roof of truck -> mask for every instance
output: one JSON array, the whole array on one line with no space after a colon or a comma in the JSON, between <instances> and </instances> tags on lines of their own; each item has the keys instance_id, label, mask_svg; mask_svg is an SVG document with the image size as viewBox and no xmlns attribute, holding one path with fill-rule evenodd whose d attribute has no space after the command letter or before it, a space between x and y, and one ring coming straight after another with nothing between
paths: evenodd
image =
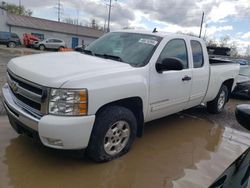
<instances>
[{"instance_id":1,"label":"roof of truck","mask_svg":"<svg viewBox=\"0 0 250 188\"><path fill-rule=\"evenodd\" d=\"M194 36L193 36L182 34L173 33L169 32L154 32L147 30L141 30L129 29L125 29L123 30L113 31L116 32L121 32L136 33L144 34L153 35L161 37L172 36L177 36L175 37L181 36L197 39L202 40L201 38Z\"/></svg>"}]
</instances>

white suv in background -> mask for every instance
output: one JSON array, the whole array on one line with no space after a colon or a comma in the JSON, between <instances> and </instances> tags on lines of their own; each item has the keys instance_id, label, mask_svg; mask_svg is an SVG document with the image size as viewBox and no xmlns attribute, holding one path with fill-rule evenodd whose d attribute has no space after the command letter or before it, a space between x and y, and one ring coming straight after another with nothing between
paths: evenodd
<instances>
[{"instance_id":1,"label":"white suv in background","mask_svg":"<svg viewBox=\"0 0 250 188\"><path fill-rule=\"evenodd\" d=\"M60 39L52 38L48 38L50 39L46 39L42 41L36 42L34 45L34 47L38 49L43 51L43 50L47 49L51 49L60 50L61 48L65 48L66 46L66 45L65 41L64 41Z\"/></svg>"}]
</instances>

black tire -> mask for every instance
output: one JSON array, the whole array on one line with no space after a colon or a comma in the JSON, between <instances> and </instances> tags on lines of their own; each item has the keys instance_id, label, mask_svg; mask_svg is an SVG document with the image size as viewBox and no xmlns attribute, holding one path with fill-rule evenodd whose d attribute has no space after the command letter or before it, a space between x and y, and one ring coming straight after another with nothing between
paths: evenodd
<instances>
[{"instance_id":1,"label":"black tire","mask_svg":"<svg viewBox=\"0 0 250 188\"><path fill-rule=\"evenodd\" d=\"M39 45L39 50L44 51L46 48L44 45Z\"/></svg>"},{"instance_id":2,"label":"black tire","mask_svg":"<svg viewBox=\"0 0 250 188\"><path fill-rule=\"evenodd\" d=\"M137 126L137 122L135 117L133 113L128 109L124 107L118 106L109 106L101 111L97 116L95 122L87 149L86 148L86 153L89 158L97 162L105 162L119 157L123 155L128 152L136 136ZM126 141L122 150L115 154L109 154L105 149L105 142L107 142L107 135L108 131L112 130L112 128L116 123L117 122L127 122L126 126L129 126L130 133L128 137L127 135ZM113 145L111 148L112 149Z\"/></svg>"},{"instance_id":3,"label":"black tire","mask_svg":"<svg viewBox=\"0 0 250 188\"><path fill-rule=\"evenodd\" d=\"M8 43L7 46L7 47L11 48L15 48L16 47L16 43L12 41Z\"/></svg>"},{"instance_id":4,"label":"black tire","mask_svg":"<svg viewBox=\"0 0 250 188\"><path fill-rule=\"evenodd\" d=\"M213 114L217 114L221 113L224 109L225 105L228 100L229 95L228 88L224 85L222 85L219 91L219 92L214 100L207 103L207 108L208 112ZM224 92L224 96L225 95L223 99L221 98L221 94L222 96ZM223 106L222 103L220 105L220 101L223 101Z\"/></svg>"}]
</instances>

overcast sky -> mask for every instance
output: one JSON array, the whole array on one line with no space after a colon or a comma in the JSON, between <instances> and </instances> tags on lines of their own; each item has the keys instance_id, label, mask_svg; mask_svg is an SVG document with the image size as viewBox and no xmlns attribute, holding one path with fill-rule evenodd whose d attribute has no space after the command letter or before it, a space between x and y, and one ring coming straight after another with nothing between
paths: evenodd
<instances>
[{"instance_id":1,"label":"overcast sky","mask_svg":"<svg viewBox=\"0 0 250 188\"><path fill-rule=\"evenodd\" d=\"M204 11L205 15L204 26L202 36L206 35L208 37L212 39L219 39L228 34L232 40L236 42L238 47L242 54L244 54L246 48L250 43L250 0L119 0L115 1L113 0L111 23L111 30L121 29L124 27L134 27L143 29L152 30L155 26L159 31L174 32L191 32L198 35L202 12ZM95 18L102 27L108 15L108 5L109 0L61 0L63 9L62 12L62 18L69 18L76 19L78 14L80 22L85 23L90 22L90 19ZM35 17L57 20L57 11L56 7L59 0L21 0L22 5L32 10ZM6 2L18 4L20 0L5 0Z\"/></svg>"}]
</instances>

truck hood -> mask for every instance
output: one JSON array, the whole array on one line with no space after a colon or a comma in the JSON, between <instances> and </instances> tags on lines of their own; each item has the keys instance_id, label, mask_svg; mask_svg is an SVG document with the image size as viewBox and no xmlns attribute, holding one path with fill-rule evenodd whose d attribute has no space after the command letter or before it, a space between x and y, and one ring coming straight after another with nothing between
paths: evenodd
<instances>
[{"instance_id":1,"label":"truck hood","mask_svg":"<svg viewBox=\"0 0 250 188\"><path fill-rule=\"evenodd\" d=\"M18 76L43 86L59 88L65 83L70 80L79 77L83 78L84 77L88 78L91 77L98 77L96 76L116 72L122 72L132 68L130 65L116 61L92 56L83 54L76 52L59 52L57 53L51 53L32 55L21 57L15 58L11 60L8 64L8 68L10 71Z\"/></svg>"}]
</instances>

